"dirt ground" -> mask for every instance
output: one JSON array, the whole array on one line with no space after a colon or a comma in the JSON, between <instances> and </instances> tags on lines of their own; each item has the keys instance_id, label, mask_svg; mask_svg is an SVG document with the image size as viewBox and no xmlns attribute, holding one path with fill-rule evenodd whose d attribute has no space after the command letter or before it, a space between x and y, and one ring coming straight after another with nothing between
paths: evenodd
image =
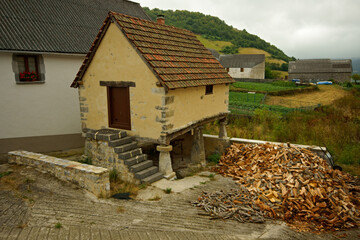
<instances>
[{"instance_id":1,"label":"dirt ground","mask_svg":"<svg viewBox=\"0 0 360 240\"><path fill-rule=\"evenodd\" d=\"M311 106L319 104L324 105L329 105L335 100L344 96L348 93L339 86L335 85L319 85L319 91L298 94L294 95L282 96L268 96L265 104L273 105L277 105L294 108L299 107Z\"/></svg>"},{"instance_id":2,"label":"dirt ground","mask_svg":"<svg viewBox=\"0 0 360 240\"><path fill-rule=\"evenodd\" d=\"M184 190L160 195L156 198L142 200L136 199L127 200L111 199L98 199L89 193L70 183L63 182L45 173L41 173L30 167L2 164L0 168L1 173L7 172L9 174L0 178L0 239L59 239L65 235L65 239L127 239L127 237L119 238L110 237L136 234L136 239L155 239L302 239L358 239L360 235L360 230L356 229L344 232L318 234L297 232L291 229L282 221L268 221L264 224L240 223L230 220L212 220L201 210L191 206L190 202L198 198L203 191L229 190L237 187L234 180L216 175L213 181L208 181ZM145 196L141 191L162 191L153 185L139 191L139 195Z\"/></svg>"}]
</instances>

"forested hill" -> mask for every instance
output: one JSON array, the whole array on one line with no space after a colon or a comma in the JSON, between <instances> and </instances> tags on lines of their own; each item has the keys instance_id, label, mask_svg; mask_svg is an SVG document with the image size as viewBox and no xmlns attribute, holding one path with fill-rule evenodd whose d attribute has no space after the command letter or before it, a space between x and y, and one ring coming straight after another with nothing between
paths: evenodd
<instances>
[{"instance_id":1,"label":"forested hill","mask_svg":"<svg viewBox=\"0 0 360 240\"><path fill-rule=\"evenodd\" d=\"M245 30L240 30L228 25L222 20L217 17L215 17L197 12L191 12L183 10L161 10L156 8L151 10L147 7L143 8L149 16L156 22L157 15L161 14L165 16L166 24L177 27L189 30L206 38L212 40L230 41L233 45L225 47L221 52L225 54L236 54L239 47L247 48L251 47L264 50L271 54L273 58L280 59L287 62L290 60L295 59L287 56L284 52L257 36L249 33Z\"/></svg>"}]
</instances>

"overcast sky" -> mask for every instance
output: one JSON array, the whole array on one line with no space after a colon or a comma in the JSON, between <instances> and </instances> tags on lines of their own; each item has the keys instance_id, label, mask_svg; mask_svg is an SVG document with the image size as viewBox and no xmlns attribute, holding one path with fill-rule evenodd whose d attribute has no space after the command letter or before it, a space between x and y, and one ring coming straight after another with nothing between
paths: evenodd
<instances>
[{"instance_id":1,"label":"overcast sky","mask_svg":"<svg viewBox=\"0 0 360 240\"><path fill-rule=\"evenodd\" d=\"M259 37L283 50L287 55L299 58L341 58L360 57L360 0L220 0L132 0L140 3L142 7L177 10L186 10L199 12L218 17L223 20L229 25L241 30L245 29L250 33L258 35Z\"/></svg>"}]
</instances>

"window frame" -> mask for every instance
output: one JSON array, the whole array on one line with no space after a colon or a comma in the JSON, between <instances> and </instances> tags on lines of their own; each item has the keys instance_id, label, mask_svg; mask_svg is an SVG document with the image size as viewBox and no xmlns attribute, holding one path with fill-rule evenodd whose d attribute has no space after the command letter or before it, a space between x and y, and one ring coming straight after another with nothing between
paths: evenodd
<instances>
[{"instance_id":1,"label":"window frame","mask_svg":"<svg viewBox=\"0 0 360 240\"><path fill-rule=\"evenodd\" d=\"M45 78L44 63L43 58L41 55L33 54L24 54L20 53L22 54L13 54L13 71L15 75L15 80L16 84L34 84L45 83ZM34 58L35 62L35 69L37 76L37 80L33 81L21 81L20 78L20 68L19 63L23 61L23 62L25 66L25 71L30 72L29 69L29 58ZM20 60L21 56L24 60Z\"/></svg>"},{"instance_id":2,"label":"window frame","mask_svg":"<svg viewBox=\"0 0 360 240\"><path fill-rule=\"evenodd\" d=\"M209 95L213 94L213 86L215 85L206 85L205 88L205 95Z\"/></svg>"}]
</instances>

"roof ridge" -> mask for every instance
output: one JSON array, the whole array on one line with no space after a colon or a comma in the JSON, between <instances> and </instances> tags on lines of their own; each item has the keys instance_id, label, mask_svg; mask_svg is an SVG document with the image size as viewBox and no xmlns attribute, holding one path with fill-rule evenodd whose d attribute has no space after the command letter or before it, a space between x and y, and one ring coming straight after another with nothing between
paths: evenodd
<instances>
[{"instance_id":1,"label":"roof ridge","mask_svg":"<svg viewBox=\"0 0 360 240\"><path fill-rule=\"evenodd\" d=\"M88 60L82 66L72 86L77 87L81 82L82 77L101 39L105 33L108 26L113 22L124 35L132 46L136 49L137 54L142 58L157 78L160 84L166 89L173 89L185 87L192 87L230 83L234 81L221 65L197 38L195 34L190 31L166 25L161 24L120 13L109 11L107 18L93 45L87 56Z\"/></svg>"},{"instance_id":2,"label":"roof ridge","mask_svg":"<svg viewBox=\"0 0 360 240\"><path fill-rule=\"evenodd\" d=\"M109 14L121 16L126 16L124 17L135 19L144 22L148 22L157 26L163 26L161 27L171 28L175 30L179 30L188 32L190 36L195 36L195 34L191 31L189 30L176 27L170 25L162 24L149 20L143 19L136 17L120 13L115 12L113 11L109 11Z\"/></svg>"}]
</instances>

